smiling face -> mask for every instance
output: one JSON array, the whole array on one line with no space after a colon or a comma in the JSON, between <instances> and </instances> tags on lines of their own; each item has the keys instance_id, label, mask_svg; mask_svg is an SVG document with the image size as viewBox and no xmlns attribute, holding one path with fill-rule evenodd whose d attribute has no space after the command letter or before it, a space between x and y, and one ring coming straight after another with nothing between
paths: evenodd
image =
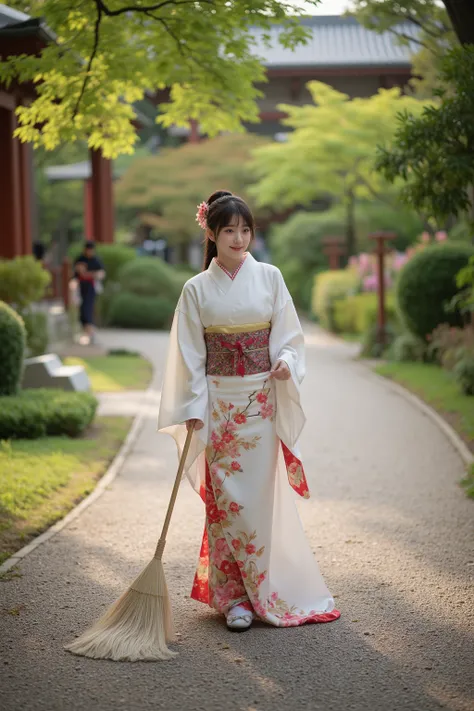
<instances>
[{"instance_id":1,"label":"smiling face","mask_svg":"<svg viewBox=\"0 0 474 711\"><path fill-rule=\"evenodd\" d=\"M248 248L252 237L252 231L242 215L235 214L229 223L221 228L217 236L217 241L212 233L208 234L211 240L216 241L217 246L218 258L224 261L229 261L240 260Z\"/></svg>"}]
</instances>

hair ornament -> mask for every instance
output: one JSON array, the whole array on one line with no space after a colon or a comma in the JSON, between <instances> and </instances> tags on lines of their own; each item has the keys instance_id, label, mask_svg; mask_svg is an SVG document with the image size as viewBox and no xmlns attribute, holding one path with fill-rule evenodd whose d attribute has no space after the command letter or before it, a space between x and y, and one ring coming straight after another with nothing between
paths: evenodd
<instances>
[{"instance_id":1,"label":"hair ornament","mask_svg":"<svg viewBox=\"0 0 474 711\"><path fill-rule=\"evenodd\" d=\"M198 210L196 214L196 220L202 229L207 229L207 216L209 209L209 205L205 202L201 202L199 206L198 205Z\"/></svg>"}]
</instances>

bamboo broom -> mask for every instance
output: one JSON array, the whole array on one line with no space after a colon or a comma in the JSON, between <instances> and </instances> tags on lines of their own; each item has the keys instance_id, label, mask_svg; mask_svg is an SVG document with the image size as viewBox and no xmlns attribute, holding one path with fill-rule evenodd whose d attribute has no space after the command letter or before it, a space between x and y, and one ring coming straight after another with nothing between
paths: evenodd
<instances>
[{"instance_id":1,"label":"bamboo broom","mask_svg":"<svg viewBox=\"0 0 474 711\"><path fill-rule=\"evenodd\" d=\"M171 607L162 562L162 558L167 534L195 424L193 421L188 431L161 535L152 560L126 591L93 626L72 642L65 646L66 650L78 655L99 659L110 659L116 661L149 661L166 660L176 656L177 652L168 649L167 642L173 641L174 635Z\"/></svg>"}]
</instances>

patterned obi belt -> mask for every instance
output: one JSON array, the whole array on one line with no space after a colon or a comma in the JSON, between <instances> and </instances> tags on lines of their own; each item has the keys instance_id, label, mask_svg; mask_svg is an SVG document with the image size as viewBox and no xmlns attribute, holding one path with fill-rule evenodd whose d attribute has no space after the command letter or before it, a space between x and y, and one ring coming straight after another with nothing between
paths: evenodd
<instances>
[{"instance_id":1,"label":"patterned obi belt","mask_svg":"<svg viewBox=\"0 0 474 711\"><path fill-rule=\"evenodd\" d=\"M213 326L205 329L204 334L207 350L207 364L206 371L207 375L226 376L242 376L266 372L271 369L269 350L270 322L223 327Z\"/></svg>"}]
</instances>

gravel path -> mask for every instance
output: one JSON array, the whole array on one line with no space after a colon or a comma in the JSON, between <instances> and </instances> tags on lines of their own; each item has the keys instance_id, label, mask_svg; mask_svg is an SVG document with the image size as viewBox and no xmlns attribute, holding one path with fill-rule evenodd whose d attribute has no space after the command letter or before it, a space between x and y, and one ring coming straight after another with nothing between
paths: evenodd
<instances>
[{"instance_id":1,"label":"gravel path","mask_svg":"<svg viewBox=\"0 0 474 711\"><path fill-rule=\"evenodd\" d=\"M179 637L179 657L169 662L130 664L88 660L67 654L61 646L84 628L122 592L152 556L177 464L174 441L155 432L157 407L148 408L143 427L120 474L102 497L77 519L26 558L19 568L21 576L1 582L0 704L3 711L109 710L218 711L432 711L441 708L463 711L473 708L474 676L473 652L474 644L474 507L457 485L464 471L459 457L433 423L361 364L353 361L351 347L332 340L310 325L307 330L308 372L303 394L308 421L301 443L313 499L299 506L304 525L322 570L343 614L339 622L281 630L259 625L243 635L229 633L218 615L188 598L202 531L203 512L200 500L185 481L179 496L165 554L165 565ZM154 384L159 390L167 342L166 334L107 332L100 335L106 346L132 345L154 360L156 367Z\"/></svg>"}]
</instances>

